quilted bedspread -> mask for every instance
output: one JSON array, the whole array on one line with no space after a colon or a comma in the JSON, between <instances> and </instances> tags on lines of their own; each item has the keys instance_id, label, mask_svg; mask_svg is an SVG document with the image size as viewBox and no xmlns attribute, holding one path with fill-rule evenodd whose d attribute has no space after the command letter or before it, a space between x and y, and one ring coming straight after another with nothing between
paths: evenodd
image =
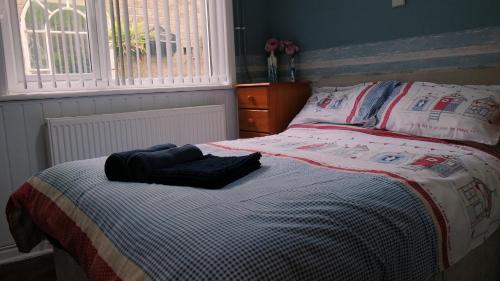
<instances>
[{"instance_id":1,"label":"quilted bedspread","mask_svg":"<svg viewBox=\"0 0 500 281\"><path fill-rule=\"evenodd\" d=\"M54 239L79 262L90 280L379 280L425 280L434 273L455 263L480 244L497 229L500 222L500 162L498 154L461 144L346 126L322 125L294 125L283 133L269 137L213 143L199 146L204 152L216 155L243 155L257 150L263 154L262 168L220 190L210 190L149 184L111 182L106 179L103 169L105 158L65 163L46 170L32 177L12 195L6 209L11 231L21 251L28 251L45 237Z\"/></svg>"}]
</instances>

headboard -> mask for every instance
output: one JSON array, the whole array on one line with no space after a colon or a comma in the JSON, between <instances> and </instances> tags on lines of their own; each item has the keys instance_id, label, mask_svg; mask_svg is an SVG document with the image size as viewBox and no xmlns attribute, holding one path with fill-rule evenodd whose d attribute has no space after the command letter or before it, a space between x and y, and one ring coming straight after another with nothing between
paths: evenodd
<instances>
[{"instance_id":1,"label":"headboard","mask_svg":"<svg viewBox=\"0 0 500 281\"><path fill-rule=\"evenodd\" d=\"M320 79L313 84L316 86L348 86L369 81L389 80L410 81L421 81L445 84L478 85L500 85L500 67L489 67L485 68L456 69L450 70L440 70L420 71L405 73L362 74L334 76Z\"/></svg>"}]
</instances>

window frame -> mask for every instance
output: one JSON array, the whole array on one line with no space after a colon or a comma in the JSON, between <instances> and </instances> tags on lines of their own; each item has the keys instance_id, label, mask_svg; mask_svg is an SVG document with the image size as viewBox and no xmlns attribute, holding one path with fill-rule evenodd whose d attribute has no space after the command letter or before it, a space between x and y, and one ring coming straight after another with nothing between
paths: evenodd
<instances>
[{"instance_id":1,"label":"window frame","mask_svg":"<svg viewBox=\"0 0 500 281\"><path fill-rule=\"evenodd\" d=\"M177 90L184 91L192 90L223 89L231 88L235 81L236 74L233 26L233 12L231 0L206 0L210 1L217 1L217 5L224 5L224 12L225 16L224 29L221 33L225 41L223 46L226 50L225 65L228 77L225 83L198 83L179 85L165 85L155 84L147 86L115 86L112 80L112 67L108 49L107 27L108 23L105 8L105 1L87 0L87 19L88 23L87 30L89 34L89 48L95 51L91 52L92 73L84 74L91 80L79 79L80 74L72 74L70 82L73 83L81 81L83 87L73 87L63 86L66 79L62 79L57 88L44 87L40 89L30 89L27 85L38 81L38 76L25 74L25 59L21 39L20 27L17 9L16 0L0 1L0 28L4 51L4 58L5 66L8 70L6 74L6 91L0 94L1 100L7 100L16 96L36 95L35 99L41 95L56 94L60 96L81 96L86 94L93 95L98 93L107 94L118 94L135 92L146 93L168 92ZM49 85L53 82L52 78L67 77L67 74L41 75L43 85ZM221 38L212 38L209 40L217 40ZM212 53L208 59L212 60Z\"/></svg>"}]
</instances>

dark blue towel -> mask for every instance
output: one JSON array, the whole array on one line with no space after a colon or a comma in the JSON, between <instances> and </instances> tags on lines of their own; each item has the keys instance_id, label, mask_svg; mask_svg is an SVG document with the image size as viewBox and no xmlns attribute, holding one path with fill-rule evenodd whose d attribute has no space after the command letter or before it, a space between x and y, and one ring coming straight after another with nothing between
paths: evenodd
<instances>
[{"instance_id":1,"label":"dark blue towel","mask_svg":"<svg viewBox=\"0 0 500 281\"><path fill-rule=\"evenodd\" d=\"M127 163L130 157L136 153L144 152L148 152L159 151L174 148L177 146L173 144L163 144L151 147L147 149L127 151L118 153L114 153L109 156L106 160L105 165L105 173L107 177L110 181L131 181L127 167Z\"/></svg>"},{"instance_id":2,"label":"dark blue towel","mask_svg":"<svg viewBox=\"0 0 500 281\"><path fill-rule=\"evenodd\" d=\"M141 152L133 154L129 159L127 165L129 169L129 177L135 180L142 181L148 178L156 170L168 168L178 164L181 164L202 159L203 155L202 151L196 146L188 144L181 147L172 148L172 149L149 152Z\"/></svg>"},{"instance_id":3,"label":"dark blue towel","mask_svg":"<svg viewBox=\"0 0 500 281\"><path fill-rule=\"evenodd\" d=\"M144 182L180 186L189 186L210 189L216 189L221 188L228 184L245 176L261 167L260 159L261 153L253 153L247 156L229 157L220 157L208 155L199 160L182 164L178 164L169 168L154 170L150 177L144 180Z\"/></svg>"}]
</instances>

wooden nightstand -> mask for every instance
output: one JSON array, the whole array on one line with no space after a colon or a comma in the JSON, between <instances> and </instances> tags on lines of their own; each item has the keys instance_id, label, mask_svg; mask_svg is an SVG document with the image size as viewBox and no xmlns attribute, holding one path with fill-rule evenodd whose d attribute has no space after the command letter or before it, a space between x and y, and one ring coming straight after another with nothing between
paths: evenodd
<instances>
[{"instance_id":1,"label":"wooden nightstand","mask_svg":"<svg viewBox=\"0 0 500 281\"><path fill-rule=\"evenodd\" d=\"M282 132L288 125L295 116L302 108L311 94L311 86L309 81L288 83L268 83L242 84L236 85L236 89L238 100L240 138L247 138L264 136Z\"/></svg>"}]
</instances>

